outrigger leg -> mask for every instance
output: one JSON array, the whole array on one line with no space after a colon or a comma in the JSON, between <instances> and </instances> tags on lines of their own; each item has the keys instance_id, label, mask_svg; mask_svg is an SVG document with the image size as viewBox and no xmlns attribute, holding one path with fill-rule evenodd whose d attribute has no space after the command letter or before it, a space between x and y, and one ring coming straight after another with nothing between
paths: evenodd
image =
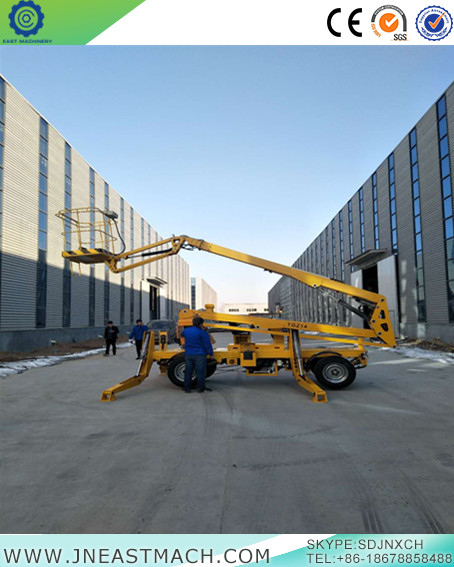
<instances>
[{"instance_id":1,"label":"outrigger leg","mask_svg":"<svg viewBox=\"0 0 454 567\"><path fill-rule=\"evenodd\" d=\"M103 391L101 398L101 402L108 402L117 400L115 394L128 389L132 388L141 384L149 374L154 360L154 353L155 347L154 332L147 332L142 350L141 358L138 369L135 376L125 380Z\"/></svg>"},{"instance_id":2,"label":"outrigger leg","mask_svg":"<svg viewBox=\"0 0 454 567\"><path fill-rule=\"evenodd\" d=\"M328 401L326 392L311 380L304 371L301 353L300 336L298 330L292 330L293 360L292 371L293 369L293 374L299 386L300 386L313 394L312 401L318 403L323 403Z\"/></svg>"}]
</instances>

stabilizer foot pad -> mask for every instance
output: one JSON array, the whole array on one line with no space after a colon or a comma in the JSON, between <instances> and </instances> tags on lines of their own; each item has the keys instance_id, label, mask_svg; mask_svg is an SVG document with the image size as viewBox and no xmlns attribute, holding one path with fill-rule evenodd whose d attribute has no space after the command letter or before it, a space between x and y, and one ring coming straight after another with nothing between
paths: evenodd
<instances>
[{"instance_id":1,"label":"stabilizer foot pad","mask_svg":"<svg viewBox=\"0 0 454 567\"><path fill-rule=\"evenodd\" d=\"M115 401L116 399L116 397L114 393L107 390L103 392L100 401L103 402L108 402Z\"/></svg>"}]
</instances>

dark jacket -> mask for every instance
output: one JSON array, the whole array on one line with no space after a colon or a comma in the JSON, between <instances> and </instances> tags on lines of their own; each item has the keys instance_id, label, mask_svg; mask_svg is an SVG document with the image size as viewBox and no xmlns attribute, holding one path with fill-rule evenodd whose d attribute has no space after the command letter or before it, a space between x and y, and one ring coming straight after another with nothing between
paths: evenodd
<instances>
[{"instance_id":1,"label":"dark jacket","mask_svg":"<svg viewBox=\"0 0 454 567\"><path fill-rule=\"evenodd\" d=\"M110 327L108 324L105 329L104 334L104 338L107 339L111 340L116 341L119 333L119 329L115 326Z\"/></svg>"},{"instance_id":2,"label":"dark jacket","mask_svg":"<svg viewBox=\"0 0 454 567\"><path fill-rule=\"evenodd\" d=\"M145 331L148 331L148 327L146 325L138 326L140 325L135 325L132 330L129 336L130 339L139 340L139 341L143 339L143 334L144 336Z\"/></svg>"},{"instance_id":3,"label":"dark jacket","mask_svg":"<svg viewBox=\"0 0 454 567\"><path fill-rule=\"evenodd\" d=\"M193 326L185 328L182 334L185 340L185 353L189 355L213 355L213 350L209 335L206 331L198 327Z\"/></svg>"}]
</instances>

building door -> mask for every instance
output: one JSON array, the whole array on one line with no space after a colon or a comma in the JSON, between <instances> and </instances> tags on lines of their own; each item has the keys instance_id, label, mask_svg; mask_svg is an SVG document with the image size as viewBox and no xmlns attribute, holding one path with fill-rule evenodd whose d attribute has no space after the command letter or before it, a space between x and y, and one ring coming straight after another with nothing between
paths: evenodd
<instances>
[{"instance_id":1,"label":"building door","mask_svg":"<svg viewBox=\"0 0 454 567\"><path fill-rule=\"evenodd\" d=\"M378 273L377 264L362 271L362 278L363 286L362 284L363 289L376 293L378 293Z\"/></svg>"},{"instance_id":2,"label":"building door","mask_svg":"<svg viewBox=\"0 0 454 567\"><path fill-rule=\"evenodd\" d=\"M155 287L150 285L150 291L149 296L150 302L149 306L150 312L150 319L155 320L160 318L160 308L159 293L159 289Z\"/></svg>"}]
</instances>

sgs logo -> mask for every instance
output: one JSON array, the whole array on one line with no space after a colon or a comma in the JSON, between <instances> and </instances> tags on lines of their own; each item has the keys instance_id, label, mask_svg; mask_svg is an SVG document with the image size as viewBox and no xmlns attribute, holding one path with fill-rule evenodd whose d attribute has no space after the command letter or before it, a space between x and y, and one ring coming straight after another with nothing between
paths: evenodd
<instances>
[{"instance_id":1,"label":"sgs logo","mask_svg":"<svg viewBox=\"0 0 454 567\"><path fill-rule=\"evenodd\" d=\"M371 20L371 26L375 35L389 41L407 41L407 20L403 11L395 5L384 5L377 9L374 13Z\"/></svg>"}]
</instances>

